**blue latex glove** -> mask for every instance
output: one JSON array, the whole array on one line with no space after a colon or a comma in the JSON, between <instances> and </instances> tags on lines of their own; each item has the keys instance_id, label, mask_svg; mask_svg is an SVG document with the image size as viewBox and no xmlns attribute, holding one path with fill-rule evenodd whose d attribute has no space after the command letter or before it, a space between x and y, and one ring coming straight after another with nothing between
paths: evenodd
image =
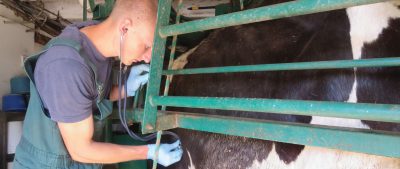
<instances>
[{"instance_id":1,"label":"blue latex glove","mask_svg":"<svg viewBox=\"0 0 400 169\"><path fill-rule=\"evenodd\" d=\"M135 96L136 92L139 88L141 86L147 83L149 78L149 65L147 64L140 64L142 65L137 65L132 67L127 81L127 95L130 96Z\"/></svg>"},{"instance_id":2,"label":"blue latex glove","mask_svg":"<svg viewBox=\"0 0 400 169\"><path fill-rule=\"evenodd\" d=\"M158 158L157 160L159 164L164 165L162 166L166 167L179 161L180 161L181 157L182 157L183 151L180 145L180 141L177 141L171 144L160 144ZM154 144L150 144L149 143L148 148L147 158L150 159L154 160L156 145Z\"/></svg>"}]
</instances>

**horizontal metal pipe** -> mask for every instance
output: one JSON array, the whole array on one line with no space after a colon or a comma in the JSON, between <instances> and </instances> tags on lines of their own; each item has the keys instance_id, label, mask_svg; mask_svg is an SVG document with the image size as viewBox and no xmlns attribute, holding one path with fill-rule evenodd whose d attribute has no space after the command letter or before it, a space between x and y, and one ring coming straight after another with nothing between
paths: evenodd
<instances>
[{"instance_id":1,"label":"horizontal metal pipe","mask_svg":"<svg viewBox=\"0 0 400 169\"><path fill-rule=\"evenodd\" d=\"M182 112L159 111L158 114L156 129L151 132L175 128L182 128L200 131L210 132L238 136L296 144L315 146L345 150L392 157L400 158L400 134L396 133L359 129L353 129L345 128L303 124L262 120L243 118L190 113ZM140 122L143 117L143 110L135 110L135 121ZM362 144L359 143L362 139Z\"/></svg>"},{"instance_id":2,"label":"horizontal metal pipe","mask_svg":"<svg viewBox=\"0 0 400 169\"><path fill-rule=\"evenodd\" d=\"M383 132L360 129L350 129L335 127L326 127L315 125L296 124L292 123L278 122L239 118L232 118L220 116L213 116L201 114L191 115L178 114L178 124L179 128L224 134L238 136L289 143L296 144L322 147L345 150L378 155L391 157L400 158L400 133Z\"/></svg>"},{"instance_id":3,"label":"horizontal metal pipe","mask_svg":"<svg viewBox=\"0 0 400 169\"><path fill-rule=\"evenodd\" d=\"M160 36L166 38L164 37L188 33L207 30L238 25L283 18L293 16L303 15L308 14L326 11L340 9L360 5L382 2L387 0L299 0L290 2L252 9L214 17L173 25L162 27L159 32Z\"/></svg>"},{"instance_id":4,"label":"horizontal metal pipe","mask_svg":"<svg viewBox=\"0 0 400 169\"><path fill-rule=\"evenodd\" d=\"M246 111L272 113L299 115L332 117L356 119L400 123L400 105L385 104L347 103L339 102L317 101L291 100L272 99L238 98L224 98L202 97L165 96L159 96L151 99L150 103L154 106L162 106L160 105L176 107L198 108L213 109Z\"/></svg>"},{"instance_id":5,"label":"horizontal metal pipe","mask_svg":"<svg viewBox=\"0 0 400 169\"><path fill-rule=\"evenodd\" d=\"M400 66L400 57L393 57L389 58L376 58L372 59L350 60L324 61L308 62L287 63L271 64L250 65L240 66L231 66L219 67L201 68L185 69L177 70L164 70L162 75L195 74L222 73L243 72L268 71L298 70L321 69L338 69L358 67L381 67Z\"/></svg>"}]
</instances>

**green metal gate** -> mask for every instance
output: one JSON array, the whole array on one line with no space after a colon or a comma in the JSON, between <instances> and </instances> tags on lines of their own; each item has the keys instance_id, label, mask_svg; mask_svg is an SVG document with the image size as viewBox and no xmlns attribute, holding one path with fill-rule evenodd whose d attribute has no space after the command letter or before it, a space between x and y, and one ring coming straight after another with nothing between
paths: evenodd
<instances>
[{"instance_id":1,"label":"green metal gate","mask_svg":"<svg viewBox=\"0 0 400 169\"><path fill-rule=\"evenodd\" d=\"M345 8L360 5L382 2L381 0L300 0L238 12L179 24L169 25L171 5L171 0L159 0L157 29L153 49L149 84L148 84L144 109L135 109L131 118L141 123L143 133L147 133L176 128L181 128L246 137L290 143L338 149L365 153L400 158L400 133L347 128L262 120L199 114L184 112L169 112L164 110L166 106L229 110L235 110L284 114L333 117L400 123L400 105L332 102L271 99L239 98L186 97L168 96L169 78L167 78L165 93L159 94L162 76L193 74L265 71L324 69L333 69L363 67L379 67L400 66L400 57L389 58L311 62L271 64L239 66L219 67L176 70L170 70L174 59L175 48L177 35L206 30L289 17ZM173 35L173 46L170 57L169 70L163 70L166 38Z\"/></svg>"}]
</instances>

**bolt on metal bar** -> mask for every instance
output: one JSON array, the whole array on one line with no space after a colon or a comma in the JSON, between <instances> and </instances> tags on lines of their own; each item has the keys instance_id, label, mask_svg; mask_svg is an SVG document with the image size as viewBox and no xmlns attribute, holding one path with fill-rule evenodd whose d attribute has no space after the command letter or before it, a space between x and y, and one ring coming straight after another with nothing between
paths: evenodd
<instances>
[{"instance_id":1,"label":"bolt on metal bar","mask_svg":"<svg viewBox=\"0 0 400 169\"><path fill-rule=\"evenodd\" d=\"M229 66L221 67L199 68L188 69L174 70L164 70L163 75L201 74L214 73L221 73L244 72L269 71L274 71L297 70L305 70L314 69L312 70L321 69L338 69L359 67L385 67L400 66L400 57L393 57L391 58L380 58L370 59L348 60L325 61L309 62L286 63L270 64L251 65L241 66Z\"/></svg>"},{"instance_id":2,"label":"bolt on metal bar","mask_svg":"<svg viewBox=\"0 0 400 169\"><path fill-rule=\"evenodd\" d=\"M239 98L225 98L203 97L164 96L159 97L154 97L152 103L156 105L163 105L175 107L198 108L213 109L228 110L247 111L269 113L312 116L334 117L376 121L387 122L400 123L400 105L386 104L349 103L326 101L316 101L294 100L272 99Z\"/></svg>"},{"instance_id":3,"label":"bolt on metal bar","mask_svg":"<svg viewBox=\"0 0 400 169\"><path fill-rule=\"evenodd\" d=\"M172 68L175 57L176 48L177 40L177 36L179 35L174 35L173 38L171 51L169 60L168 69L169 70L173 69ZM169 87L173 77L174 76L170 75L168 76L167 76L164 89L164 96L167 96L169 92ZM180 15L181 9L183 5L182 1L184 0L179 0L177 9L176 14L177 12L176 20L176 24L178 24L180 23L181 13ZM162 106L161 110L166 110L166 106Z\"/></svg>"},{"instance_id":4,"label":"bolt on metal bar","mask_svg":"<svg viewBox=\"0 0 400 169\"><path fill-rule=\"evenodd\" d=\"M160 37L165 37L182 34L194 32L239 25L252 23L288 17L309 14L320 12L345 8L355 6L376 3L385 1L389 0L298 0L290 2L252 9L214 17L210 18L203 19L195 21L187 22L181 24L173 25L162 27L159 31Z\"/></svg>"}]
</instances>

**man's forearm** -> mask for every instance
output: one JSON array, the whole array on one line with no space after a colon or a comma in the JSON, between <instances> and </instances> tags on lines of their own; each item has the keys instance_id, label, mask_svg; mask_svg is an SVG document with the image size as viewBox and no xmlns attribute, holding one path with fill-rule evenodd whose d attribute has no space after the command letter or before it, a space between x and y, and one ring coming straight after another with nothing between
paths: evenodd
<instances>
[{"instance_id":1,"label":"man's forearm","mask_svg":"<svg viewBox=\"0 0 400 169\"><path fill-rule=\"evenodd\" d=\"M105 164L116 163L134 160L143 160L147 158L147 154L148 150L147 146L131 146L111 144L111 143L92 142L84 148L78 152L74 153L70 152L74 160L85 163L100 163Z\"/></svg>"},{"instance_id":2,"label":"man's forearm","mask_svg":"<svg viewBox=\"0 0 400 169\"><path fill-rule=\"evenodd\" d=\"M116 163L125 161L145 159L147 158L148 146L135 146L119 145L107 143L96 142L92 140L94 131L93 117L91 114L89 117L81 121L73 123L66 123L58 122L58 126L64 142L69 153L73 159L73 160L86 163Z\"/></svg>"}]
</instances>

